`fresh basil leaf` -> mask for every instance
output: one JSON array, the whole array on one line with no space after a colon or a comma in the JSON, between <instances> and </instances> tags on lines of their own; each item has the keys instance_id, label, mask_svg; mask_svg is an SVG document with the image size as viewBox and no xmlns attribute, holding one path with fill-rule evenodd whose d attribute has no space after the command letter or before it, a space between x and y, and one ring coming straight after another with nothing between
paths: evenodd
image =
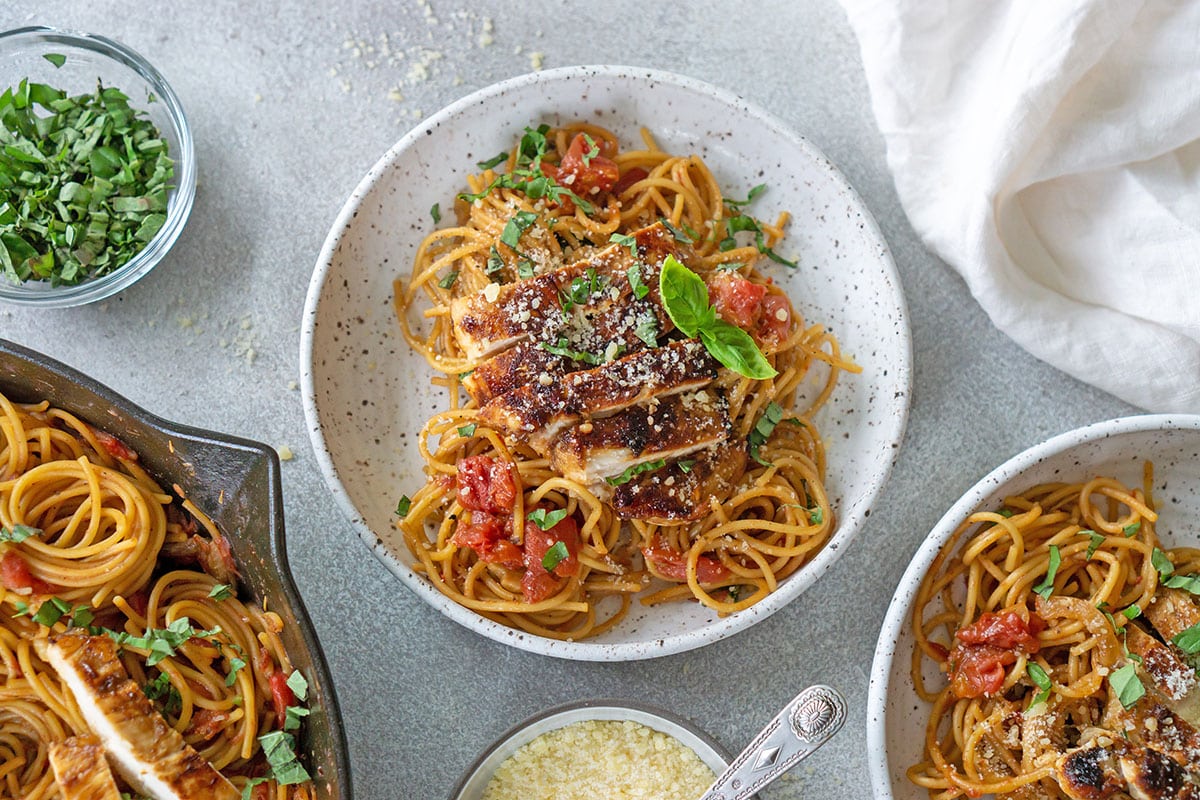
<instances>
[{"instance_id":1,"label":"fresh basil leaf","mask_svg":"<svg viewBox=\"0 0 1200 800\"><path fill-rule=\"evenodd\" d=\"M295 740L293 736L283 731L273 731L259 737L258 739L271 771L272 778L281 785L289 785L305 782L311 779L308 773L298 760L295 750Z\"/></svg>"},{"instance_id":2,"label":"fresh basil leaf","mask_svg":"<svg viewBox=\"0 0 1200 800\"><path fill-rule=\"evenodd\" d=\"M230 688L236 683L237 673L246 666L246 661L239 657L232 657L230 660L230 671L225 680L225 685Z\"/></svg>"},{"instance_id":3,"label":"fresh basil leaf","mask_svg":"<svg viewBox=\"0 0 1200 800\"><path fill-rule=\"evenodd\" d=\"M627 270L626 275L633 293L637 299L644 299L649 293L650 289L643 281L641 275L641 265L635 263Z\"/></svg>"},{"instance_id":4,"label":"fresh basil leaf","mask_svg":"<svg viewBox=\"0 0 1200 800\"><path fill-rule=\"evenodd\" d=\"M1055 545L1050 545L1049 550L1049 560L1047 572L1044 580L1038 585L1033 587L1033 591L1045 599L1049 599L1053 591L1054 580L1057 571L1061 563L1061 557L1059 552L1059 548Z\"/></svg>"},{"instance_id":5,"label":"fresh basil leaf","mask_svg":"<svg viewBox=\"0 0 1200 800\"><path fill-rule=\"evenodd\" d=\"M659 459L632 465L623 471L620 475L612 477L606 477L605 481L613 486L619 486L629 482L637 475L643 473L658 470L665 466L666 463L664 459Z\"/></svg>"},{"instance_id":6,"label":"fresh basil leaf","mask_svg":"<svg viewBox=\"0 0 1200 800\"><path fill-rule=\"evenodd\" d=\"M583 133L585 142L589 149L580 155L584 166L590 166L591 160L599 155L600 149L590 135Z\"/></svg>"},{"instance_id":7,"label":"fresh basil leaf","mask_svg":"<svg viewBox=\"0 0 1200 800\"><path fill-rule=\"evenodd\" d=\"M1141 527L1141 521L1128 525L1123 528L1124 535L1127 537L1131 537L1138 533Z\"/></svg>"},{"instance_id":8,"label":"fresh basil leaf","mask_svg":"<svg viewBox=\"0 0 1200 800\"><path fill-rule=\"evenodd\" d=\"M459 270L452 270L445 276L438 281L438 286L443 289L449 289L453 287L459 275Z\"/></svg>"},{"instance_id":9,"label":"fresh basil leaf","mask_svg":"<svg viewBox=\"0 0 1200 800\"><path fill-rule=\"evenodd\" d=\"M441 220L440 203L434 203L430 210L430 214L435 224L439 224Z\"/></svg>"},{"instance_id":10,"label":"fresh basil leaf","mask_svg":"<svg viewBox=\"0 0 1200 800\"><path fill-rule=\"evenodd\" d=\"M1104 542L1106 538L1105 536L1090 530L1080 530L1079 535L1087 534L1090 538L1090 543L1086 553L1086 560L1090 560L1095 553Z\"/></svg>"},{"instance_id":11,"label":"fresh basil leaf","mask_svg":"<svg viewBox=\"0 0 1200 800\"><path fill-rule=\"evenodd\" d=\"M541 508L539 508L527 514L527 519L532 522L540 529L544 531L548 530L552 528L565 518L568 513L566 509L559 509L551 511Z\"/></svg>"},{"instance_id":12,"label":"fresh basil leaf","mask_svg":"<svg viewBox=\"0 0 1200 800\"><path fill-rule=\"evenodd\" d=\"M65 64L66 58L64 55L56 53L48 53L43 54L43 58L52 64L57 68L61 68Z\"/></svg>"},{"instance_id":13,"label":"fresh basil leaf","mask_svg":"<svg viewBox=\"0 0 1200 800\"><path fill-rule=\"evenodd\" d=\"M146 662L147 666L154 666L167 657L175 655L176 649L191 638L210 638L222 632L218 626L210 630L199 630L193 627L188 617L181 617L162 629L148 629L143 636L136 637L124 632L104 630L118 645L126 646L149 651Z\"/></svg>"},{"instance_id":14,"label":"fresh basil leaf","mask_svg":"<svg viewBox=\"0 0 1200 800\"><path fill-rule=\"evenodd\" d=\"M696 462L694 459L684 459L677 462L677 464L681 471L685 473L689 473Z\"/></svg>"},{"instance_id":15,"label":"fresh basil leaf","mask_svg":"<svg viewBox=\"0 0 1200 800\"><path fill-rule=\"evenodd\" d=\"M660 294L664 306L675 325L686 336L695 338L701 328L712 324L716 317L715 312L709 304L708 291L702 279L676 259L673 255L669 255L664 261L660 274Z\"/></svg>"},{"instance_id":16,"label":"fresh basil leaf","mask_svg":"<svg viewBox=\"0 0 1200 800\"><path fill-rule=\"evenodd\" d=\"M286 684L300 701L306 701L308 694L308 682L299 670L293 670L286 680Z\"/></svg>"},{"instance_id":17,"label":"fresh basil leaf","mask_svg":"<svg viewBox=\"0 0 1200 800\"><path fill-rule=\"evenodd\" d=\"M533 263L529 258L523 257L518 260L517 274L519 279L526 279L534 277L535 273L535 268Z\"/></svg>"},{"instance_id":18,"label":"fresh basil leaf","mask_svg":"<svg viewBox=\"0 0 1200 800\"><path fill-rule=\"evenodd\" d=\"M20 543L33 536L40 536L44 533L42 529L22 524L15 524L10 528L0 526L0 541L9 541L15 543Z\"/></svg>"},{"instance_id":19,"label":"fresh basil leaf","mask_svg":"<svg viewBox=\"0 0 1200 800\"><path fill-rule=\"evenodd\" d=\"M660 217L658 221L669 231L677 242L681 243L692 244L697 240L694 236L689 236L687 232L674 225L666 218Z\"/></svg>"},{"instance_id":20,"label":"fresh basil leaf","mask_svg":"<svg viewBox=\"0 0 1200 800\"><path fill-rule=\"evenodd\" d=\"M659 332L658 321L656 317L652 314L647 314L639 319L634 332L648 347L656 347Z\"/></svg>"},{"instance_id":21,"label":"fresh basil leaf","mask_svg":"<svg viewBox=\"0 0 1200 800\"><path fill-rule=\"evenodd\" d=\"M771 466L771 464L763 459L759 452L760 448L769 438L777 425L783 419L783 409L772 400L767 405L747 438L750 456L757 462L765 466Z\"/></svg>"},{"instance_id":22,"label":"fresh basil leaf","mask_svg":"<svg viewBox=\"0 0 1200 800\"><path fill-rule=\"evenodd\" d=\"M477 427L477 423L470 423L470 424L463 426L457 428L457 432L460 437L468 438L474 435Z\"/></svg>"},{"instance_id":23,"label":"fresh basil leaf","mask_svg":"<svg viewBox=\"0 0 1200 800\"><path fill-rule=\"evenodd\" d=\"M779 374L766 359L750 335L740 328L717 318L709 325L699 330L699 338L711 355L726 367L746 377L756 380L768 379Z\"/></svg>"},{"instance_id":24,"label":"fresh basil leaf","mask_svg":"<svg viewBox=\"0 0 1200 800\"><path fill-rule=\"evenodd\" d=\"M1194 595L1200 595L1200 575L1172 575L1162 582L1165 587L1183 590Z\"/></svg>"},{"instance_id":25,"label":"fresh basil leaf","mask_svg":"<svg viewBox=\"0 0 1200 800\"><path fill-rule=\"evenodd\" d=\"M506 223L499 240L515 250L518 246L520 236L536 222L537 214L530 211L518 211Z\"/></svg>"},{"instance_id":26,"label":"fresh basil leaf","mask_svg":"<svg viewBox=\"0 0 1200 800\"><path fill-rule=\"evenodd\" d=\"M208 597L220 601L228 600L232 595L231 587L226 584L215 584L208 594Z\"/></svg>"},{"instance_id":27,"label":"fresh basil leaf","mask_svg":"<svg viewBox=\"0 0 1200 800\"><path fill-rule=\"evenodd\" d=\"M1029 661L1026 665L1026 672L1031 680L1039 690L1027 707L1027 709L1039 704L1047 701L1052 687L1052 681L1042 667L1035 662Z\"/></svg>"},{"instance_id":28,"label":"fresh basil leaf","mask_svg":"<svg viewBox=\"0 0 1200 800\"><path fill-rule=\"evenodd\" d=\"M599 365L605 363L603 356L595 355L587 352L575 350L570 348L565 337L560 337L557 344L551 344L547 342L539 342L540 347L550 353L568 358L572 360L593 365Z\"/></svg>"},{"instance_id":29,"label":"fresh basil leaf","mask_svg":"<svg viewBox=\"0 0 1200 800\"><path fill-rule=\"evenodd\" d=\"M743 200L736 200L728 198L724 198L724 203L729 206L736 207L742 207L749 204L766 190L766 184L760 184L750 189L747 199Z\"/></svg>"},{"instance_id":30,"label":"fresh basil leaf","mask_svg":"<svg viewBox=\"0 0 1200 800\"><path fill-rule=\"evenodd\" d=\"M301 727L302 719L310 714L310 710L306 708L298 706L288 706L285 710L285 718L283 726L283 731L292 731L297 730Z\"/></svg>"},{"instance_id":31,"label":"fresh basil leaf","mask_svg":"<svg viewBox=\"0 0 1200 800\"><path fill-rule=\"evenodd\" d=\"M398 502L395 510L395 514L400 517L406 517L411 507L411 499L406 495L402 495Z\"/></svg>"},{"instance_id":32,"label":"fresh basil leaf","mask_svg":"<svg viewBox=\"0 0 1200 800\"><path fill-rule=\"evenodd\" d=\"M618 233L614 233L610 235L609 242L627 247L630 253L634 258L638 258L637 240L635 236Z\"/></svg>"},{"instance_id":33,"label":"fresh basil leaf","mask_svg":"<svg viewBox=\"0 0 1200 800\"><path fill-rule=\"evenodd\" d=\"M1131 621L1141 615L1141 610L1139 605L1135 603L1120 612L1126 619Z\"/></svg>"},{"instance_id":34,"label":"fresh basil leaf","mask_svg":"<svg viewBox=\"0 0 1200 800\"><path fill-rule=\"evenodd\" d=\"M46 627L51 627L61 619L70 609L69 603L57 597L51 597L42 602L38 610L32 617L34 621Z\"/></svg>"},{"instance_id":35,"label":"fresh basil leaf","mask_svg":"<svg viewBox=\"0 0 1200 800\"><path fill-rule=\"evenodd\" d=\"M477 168L482 171L494 168L508 159L509 155L508 151L503 151L490 159L476 163Z\"/></svg>"},{"instance_id":36,"label":"fresh basil leaf","mask_svg":"<svg viewBox=\"0 0 1200 800\"><path fill-rule=\"evenodd\" d=\"M143 687L143 691L147 698L153 701L161 701L161 711L164 716L171 716L178 715L182 709L182 696L170 681L170 675L161 671L157 677Z\"/></svg>"},{"instance_id":37,"label":"fresh basil leaf","mask_svg":"<svg viewBox=\"0 0 1200 800\"><path fill-rule=\"evenodd\" d=\"M1130 708L1145 694L1145 688L1137 674L1136 667L1132 664L1127 664L1110 673L1108 677L1109 684L1116 693L1118 699L1126 710Z\"/></svg>"},{"instance_id":38,"label":"fresh basil leaf","mask_svg":"<svg viewBox=\"0 0 1200 800\"><path fill-rule=\"evenodd\" d=\"M1188 655L1193 655L1200 652L1200 623L1197 623L1182 631L1172 638L1172 642Z\"/></svg>"},{"instance_id":39,"label":"fresh basil leaf","mask_svg":"<svg viewBox=\"0 0 1200 800\"><path fill-rule=\"evenodd\" d=\"M548 572L552 571L564 560L569 556L569 552L565 543L561 541L556 541L546 552L541 562L544 569Z\"/></svg>"}]
</instances>

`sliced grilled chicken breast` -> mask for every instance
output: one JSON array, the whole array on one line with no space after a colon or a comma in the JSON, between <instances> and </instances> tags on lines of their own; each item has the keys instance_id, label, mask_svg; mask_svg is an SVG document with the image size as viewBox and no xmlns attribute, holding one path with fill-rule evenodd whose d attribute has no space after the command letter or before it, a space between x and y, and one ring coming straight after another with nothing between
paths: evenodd
<instances>
[{"instance_id":1,"label":"sliced grilled chicken breast","mask_svg":"<svg viewBox=\"0 0 1200 800\"><path fill-rule=\"evenodd\" d=\"M1165 640L1170 640L1185 630L1200 623L1200 602L1190 594L1180 589L1165 588L1160 586L1148 607L1142 610L1144 615Z\"/></svg>"},{"instance_id":2,"label":"sliced grilled chicken breast","mask_svg":"<svg viewBox=\"0 0 1200 800\"><path fill-rule=\"evenodd\" d=\"M1173 645L1164 644L1134 623L1126 626L1126 646L1130 652L1141 658L1138 671L1145 681L1167 707L1193 725L1200 724L1200 682L1194 669L1183 660L1181 652Z\"/></svg>"},{"instance_id":3,"label":"sliced grilled chicken breast","mask_svg":"<svg viewBox=\"0 0 1200 800\"><path fill-rule=\"evenodd\" d=\"M728 441L723 444L697 453L686 461L680 460L667 465L664 469L636 476L630 481L616 488L610 501L619 518L642 520L656 524L678 524L698 519L710 512L712 498L722 502L731 495L744 474L748 460L744 441Z\"/></svg>"},{"instance_id":4,"label":"sliced grilled chicken breast","mask_svg":"<svg viewBox=\"0 0 1200 800\"><path fill-rule=\"evenodd\" d=\"M1200 800L1200 787L1195 782L1198 776L1161 752L1123 740L1115 740L1105 744L1097 742L1064 754L1055 765L1055 776L1064 792L1074 800L1103 800L1128 796L1138 800Z\"/></svg>"},{"instance_id":5,"label":"sliced grilled chicken breast","mask_svg":"<svg viewBox=\"0 0 1200 800\"><path fill-rule=\"evenodd\" d=\"M632 235L638 254L635 258L628 245L614 244L588 258L514 283L490 286L475 295L453 299L450 309L455 337L470 360L486 359L528 338L554 343L561 335L577 350L591 351L585 336L609 337L616 328L633 330L648 312L659 320L660 328L668 319L658 299L658 273L667 255L678 253L673 239L662 225L657 223ZM633 287L628 271L638 264L638 281L645 291Z\"/></svg>"},{"instance_id":6,"label":"sliced grilled chicken breast","mask_svg":"<svg viewBox=\"0 0 1200 800\"><path fill-rule=\"evenodd\" d=\"M601 484L605 478L620 475L631 467L659 460L673 460L726 441L732 433L726 398L713 392L702 390L698 392L677 394L647 405L632 407L612 416L582 423L563 432L549 448L550 466L565 477L587 485Z\"/></svg>"},{"instance_id":7,"label":"sliced grilled chicken breast","mask_svg":"<svg viewBox=\"0 0 1200 800\"><path fill-rule=\"evenodd\" d=\"M109 637L62 634L51 638L47 648L48 661L72 692L87 723L113 761L114 766L127 783L140 793L161 800L238 800L239 794L232 784L190 746L157 712L143 692L129 676L118 658L115 644Z\"/></svg>"},{"instance_id":8,"label":"sliced grilled chicken breast","mask_svg":"<svg viewBox=\"0 0 1200 800\"><path fill-rule=\"evenodd\" d=\"M565 372L570 362L564 357L550 353L535 342L526 340L482 363L462 379L462 383L480 408L494 398L516 390L522 386L538 381L542 375L557 382Z\"/></svg>"},{"instance_id":9,"label":"sliced grilled chicken breast","mask_svg":"<svg viewBox=\"0 0 1200 800\"><path fill-rule=\"evenodd\" d=\"M698 340L686 340L622 357L598 367L531 383L488 402L481 410L481 417L490 424L527 440L541 452L546 452L552 442L563 430L586 417L603 418L656 397L660 398L700 388L715 378L717 365Z\"/></svg>"},{"instance_id":10,"label":"sliced grilled chicken breast","mask_svg":"<svg viewBox=\"0 0 1200 800\"><path fill-rule=\"evenodd\" d=\"M111 772L99 739L91 734L83 734L53 744L49 750L49 759L62 800L122 800Z\"/></svg>"}]
</instances>

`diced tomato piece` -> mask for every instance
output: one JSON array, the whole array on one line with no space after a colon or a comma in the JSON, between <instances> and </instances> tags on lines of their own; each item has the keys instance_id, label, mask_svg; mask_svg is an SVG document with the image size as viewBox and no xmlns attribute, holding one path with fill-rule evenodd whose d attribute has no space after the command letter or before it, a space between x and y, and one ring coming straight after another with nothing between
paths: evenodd
<instances>
[{"instance_id":1,"label":"diced tomato piece","mask_svg":"<svg viewBox=\"0 0 1200 800\"><path fill-rule=\"evenodd\" d=\"M523 565L522 551L517 545L508 539L508 518L476 511L471 513L470 520L459 521L451 540L454 545L473 549L481 560L488 563L495 563L513 569L520 569Z\"/></svg>"},{"instance_id":2,"label":"diced tomato piece","mask_svg":"<svg viewBox=\"0 0 1200 800\"><path fill-rule=\"evenodd\" d=\"M772 340L776 342L781 342L786 339L791 327L791 310L787 299L784 295L776 294L766 294L762 301L761 307L762 311L758 327L758 339L765 341Z\"/></svg>"},{"instance_id":3,"label":"diced tomato piece","mask_svg":"<svg viewBox=\"0 0 1200 800\"><path fill-rule=\"evenodd\" d=\"M710 301L722 319L749 332L754 331L763 312L763 302L768 287L747 280L732 272L726 271L718 271L707 279Z\"/></svg>"},{"instance_id":4,"label":"diced tomato piece","mask_svg":"<svg viewBox=\"0 0 1200 800\"><path fill-rule=\"evenodd\" d=\"M137 461L137 454L120 440L116 437L103 431L93 428L92 431L101 447L112 457L120 460L133 461Z\"/></svg>"},{"instance_id":5,"label":"diced tomato piece","mask_svg":"<svg viewBox=\"0 0 1200 800\"><path fill-rule=\"evenodd\" d=\"M53 594L56 588L52 585L33 575L25 559L15 551L9 549L0 560L0 582L8 589L20 592L28 591L36 595Z\"/></svg>"},{"instance_id":6,"label":"diced tomato piece","mask_svg":"<svg viewBox=\"0 0 1200 800\"><path fill-rule=\"evenodd\" d=\"M612 189L620 178L619 169L615 162L603 155L588 156L592 149L585 134L581 133L574 137L559 164L555 178L557 182L585 200L591 195Z\"/></svg>"},{"instance_id":7,"label":"diced tomato piece","mask_svg":"<svg viewBox=\"0 0 1200 800\"><path fill-rule=\"evenodd\" d=\"M462 459L457 464L457 485L458 501L464 508L496 514L511 512L516 496L516 487L511 465L507 462L490 456L480 455Z\"/></svg>"},{"instance_id":8,"label":"diced tomato piece","mask_svg":"<svg viewBox=\"0 0 1200 800\"><path fill-rule=\"evenodd\" d=\"M200 741L208 741L222 731L226 721L230 716L229 712L220 711L204 708L195 708L187 732L188 734L198 736Z\"/></svg>"},{"instance_id":9,"label":"diced tomato piece","mask_svg":"<svg viewBox=\"0 0 1200 800\"><path fill-rule=\"evenodd\" d=\"M963 628L956 632L956 639L968 645L990 645L1001 649L1018 650L1026 654L1036 654L1041 647L1036 635L1047 628L1045 621L1035 613L1024 611L1024 615L1016 610L1005 610L995 613L986 611L972 624Z\"/></svg>"},{"instance_id":10,"label":"diced tomato piece","mask_svg":"<svg viewBox=\"0 0 1200 800\"><path fill-rule=\"evenodd\" d=\"M576 520L570 516L566 516L548 530L543 531L533 522L526 522L524 537L525 561L527 569L544 569L542 562L547 552L558 542L562 542L567 550L567 556L556 565L552 572L559 577L569 577L578 573L578 554L581 544Z\"/></svg>"},{"instance_id":11,"label":"diced tomato piece","mask_svg":"<svg viewBox=\"0 0 1200 800\"><path fill-rule=\"evenodd\" d=\"M546 599L560 591L565 581L542 569L538 570L527 568L522 578L522 589L525 602L530 603L536 603Z\"/></svg>"},{"instance_id":12,"label":"diced tomato piece","mask_svg":"<svg viewBox=\"0 0 1200 800\"><path fill-rule=\"evenodd\" d=\"M649 546L642 549L643 556L653 567L657 574L667 579L682 582L687 582L687 555L672 548L657 537ZM733 573L718 560L709 556L702 555L697 559L696 574L698 582L702 584L713 583L726 579Z\"/></svg>"},{"instance_id":13,"label":"diced tomato piece","mask_svg":"<svg viewBox=\"0 0 1200 800\"><path fill-rule=\"evenodd\" d=\"M956 645L949 656L952 667L951 678L951 689L958 698L972 698L991 695L999 691L1005 681L1006 667L1016 661L1017 657L1014 651L984 644L985 645Z\"/></svg>"},{"instance_id":14,"label":"diced tomato piece","mask_svg":"<svg viewBox=\"0 0 1200 800\"><path fill-rule=\"evenodd\" d=\"M286 716L286 709L296 704L295 695L287 684L287 677L280 671L276 670L271 673L268 679L272 697L272 703L276 716L276 724L282 729Z\"/></svg>"},{"instance_id":15,"label":"diced tomato piece","mask_svg":"<svg viewBox=\"0 0 1200 800\"><path fill-rule=\"evenodd\" d=\"M611 189L612 194L619 195L638 182L648 177L649 173L645 169L638 167L633 167L623 173Z\"/></svg>"}]
</instances>

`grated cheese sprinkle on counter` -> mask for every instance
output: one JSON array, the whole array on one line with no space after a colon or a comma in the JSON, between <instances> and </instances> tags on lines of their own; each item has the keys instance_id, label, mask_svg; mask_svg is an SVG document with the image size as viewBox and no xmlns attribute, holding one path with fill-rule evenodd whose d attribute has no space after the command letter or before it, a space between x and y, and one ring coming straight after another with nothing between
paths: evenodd
<instances>
[{"instance_id":1,"label":"grated cheese sprinkle on counter","mask_svg":"<svg viewBox=\"0 0 1200 800\"><path fill-rule=\"evenodd\" d=\"M545 733L520 748L498 768L483 794L483 800L693 800L705 792L716 776L693 751L671 736L632 721L586 720Z\"/></svg>"}]
</instances>

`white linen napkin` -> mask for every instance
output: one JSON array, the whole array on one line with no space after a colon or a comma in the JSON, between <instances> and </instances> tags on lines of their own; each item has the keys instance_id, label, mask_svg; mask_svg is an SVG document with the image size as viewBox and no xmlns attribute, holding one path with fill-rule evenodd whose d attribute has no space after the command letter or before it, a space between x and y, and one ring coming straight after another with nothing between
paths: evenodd
<instances>
[{"instance_id":1,"label":"white linen napkin","mask_svg":"<svg viewBox=\"0 0 1200 800\"><path fill-rule=\"evenodd\" d=\"M875 114L902 205L923 242L959 272L996 326L1034 355L1076 377L1148 410L1200 413L1200 2L1111 0L841 0L859 41Z\"/></svg>"}]
</instances>

